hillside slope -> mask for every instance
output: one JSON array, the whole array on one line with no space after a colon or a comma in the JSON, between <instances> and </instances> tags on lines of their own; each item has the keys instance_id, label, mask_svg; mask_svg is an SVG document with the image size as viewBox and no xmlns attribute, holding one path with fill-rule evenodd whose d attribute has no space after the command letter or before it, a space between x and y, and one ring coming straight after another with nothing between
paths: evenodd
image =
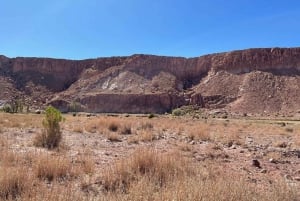
<instances>
[{"instance_id":1,"label":"hillside slope","mask_svg":"<svg viewBox=\"0 0 300 201\"><path fill-rule=\"evenodd\" d=\"M54 105L65 111L72 102L81 103L81 109L88 112L111 112L144 113L156 112L161 113L167 112L179 106L193 104L208 108L223 108L232 112L257 114L296 113L300 111L300 48L265 48L261 49L252 49L207 55L195 58L171 57L148 55L134 55L127 57L117 57L90 59L77 61L73 60L42 58L8 58L0 55L0 105L14 98L21 98L34 107L41 107L48 104Z\"/></svg>"}]
</instances>

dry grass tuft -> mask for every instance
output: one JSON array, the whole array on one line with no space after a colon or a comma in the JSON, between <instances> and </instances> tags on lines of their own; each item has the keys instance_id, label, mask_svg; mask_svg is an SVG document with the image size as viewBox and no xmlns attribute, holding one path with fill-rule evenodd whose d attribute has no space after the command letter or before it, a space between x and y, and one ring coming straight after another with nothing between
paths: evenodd
<instances>
[{"instance_id":1,"label":"dry grass tuft","mask_svg":"<svg viewBox=\"0 0 300 201\"><path fill-rule=\"evenodd\" d=\"M71 163L67 158L60 156L43 155L39 155L35 163L36 164L35 171L36 176L41 179L50 181L57 180L63 180L71 177L72 176L76 175L76 173L73 169Z\"/></svg>"},{"instance_id":2,"label":"dry grass tuft","mask_svg":"<svg viewBox=\"0 0 300 201\"><path fill-rule=\"evenodd\" d=\"M194 151L193 150L193 146L189 144L185 143L181 143L177 144L177 145L179 149L180 150L186 152Z\"/></svg>"},{"instance_id":3,"label":"dry grass tuft","mask_svg":"<svg viewBox=\"0 0 300 201\"><path fill-rule=\"evenodd\" d=\"M121 141L121 136L117 133L113 132L112 134L111 132L107 134L107 139L111 141L112 142L121 142L122 140Z\"/></svg>"},{"instance_id":4,"label":"dry grass tuft","mask_svg":"<svg viewBox=\"0 0 300 201\"><path fill-rule=\"evenodd\" d=\"M118 131L120 125L116 122L112 121L114 122L110 122L108 126L109 131L116 132Z\"/></svg>"},{"instance_id":5,"label":"dry grass tuft","mask_svg":"<svg viewBox=\"0 0 300 201\"><path fill-rule=\"evenodd\" d=\"M93 159L93 158L90 157L90 153L86 151L83 153L79 153L79 157L78 157L77 161L80 165L81 170L86 174L91 174L95 172L95 163Z\"/></svg>"},{"instance_id":6,"label":"dry grass tuft","mask_svg":"<svg viewBox=\"0 0 300 201\"><path fill-rule=\"evenodd\" d=\"M96 133L99 128L98 122L93 120L94 121L90 121L87 123L86 124L84 127L84 129L88 132L92 133Z\"/></svg>"},{"instance_id":7,"label":"dry grass tuft","mask_svg":"<svg viewBox=\"0 0 300 201\"><path fill-rule=\"evenodd\" d=\"M209 132L209 130L207 126L199 125L200 126L195 126L188 129L187 131L187 135L190 140L195 140L208 141L212 140L211 136Z\"/></svg>"},{"instance_id":8,"label":"dry grass tuft","mask_svg":"<svg viewBox=\"0 0 300 201\"><path fill-rule=\"evenodd\" d=\"M276 142L274 146L281 148L285 148L288 147L288 143L284 141L280 141Z\"/></svg>"},{"instance_id":9,"label":"dry grass tuft","mask_svg":"<svg viewBox=\"0 0 300 201\"><path fill-rule=\"evenodd\" d=\"M289 127L284 129L286 130L284 131L292 133L294 130L294 129Z\"/></svg>"},{"instance_id":10,"label":"dry grass tuft","mask_svg":"<svg viewBox=\"0 0 300 201\"><path fill-rule=\"evenodd\" d=\"M126 192L130 188L131 184L136 182L146 177L148 179L157 184L158 187L162 187L166 185L168 181L172 180L180 175L185 175L192 172L187 167L184 159L180 158L180 155L170 154L160 154L156 151L152 149L139 149L128 159L122 161L109 168L104 172L102 176L102 180L103 186L106 191L111 191Z\"/></svg>"},{"instance_id":11,"label":"dry grass tuft","mask_svg":"<svg viewBox=\"0 0 300 201\"><path fill-rule=\"evenodd\" d=\"M231 132L229 133L225 133L218 136L215 136L215 140L220 142L228 147L231 147L233 145L241 145L243 144L242 139L238 132Z\"/></svg>"},{"instance_id":12,"label":"dry grass tuft","mask_svg":"<svg viewBox=\"0 0 300 201\"><path fill-rule=\"evenodd\" d=\"M0 168L0 198L1 200L16 199L25 191L29 188L28 178L26 170L21 168L15 168L7 167L3 168L4 167Z\"/></svg>"},{"instance_id":13,"label":"dry grass tuft","mask_svg":"<svg viewBox=\"0 0 300 201\"><path fill-rule=\"evenodd\" d=\"M138 134L138 140L144 142L150 142L154 140L155 140L156 137L153 131L151 130L141 130L143 131L139 131Z\"/></svg>"},{"instance_id":14,"label":"dry grass tuft","mask_svg":"<svg viewBox=\"0 0 300 201\"><path fill-rule=\"evenodd\" d=\"M84 132L84 128L80 125L77 125L73 126L73 127L72 131L78 133L83 133ZM94 129L93 131L95 132ZM91 130L90 129L90 131L91 131Z\"/></svg>"},{"instance_id":15,"label":"dry grass tuft","mask_svg":"<svg viewBox=\"0 0 300 201\"><path fill-rule=\"evenodd\" d=\"M124 135L128 135L132 134L132 132L131 125L125 124L127 125L123 125L121 129L120 133Z\"/></svg>"},{"instance_id":16,"label":"dry grass tuft","mask_svg":"<svg viewBox=\"0 0 300 201\"><path fill-rule=\"evenodd\" d=\"M152 130L154 127L152 123L148 122L142 122L140 126L137 128L140 130Z\"/></svg>"},{"instance_id":17,"label":"dry grass tuft","mask_svg":"<svg viewBox=\"0 0 300 201\"><path fill-rule=\"evenodd\" d=\"M127 139L127 142L130 144L138 144L140 139L139 140L139 136L137 135L135 135Z\"/></svg>"}]
</instances>

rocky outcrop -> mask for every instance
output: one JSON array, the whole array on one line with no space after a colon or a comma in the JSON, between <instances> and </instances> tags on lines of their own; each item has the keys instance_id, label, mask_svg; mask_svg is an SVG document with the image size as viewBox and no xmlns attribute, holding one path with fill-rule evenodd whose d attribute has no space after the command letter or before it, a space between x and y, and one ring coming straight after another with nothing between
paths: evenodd
<instances>
[{"instance_id":1,"label":"rocky outcrop","mask_svg":"<svg viewBox=\"0 0 300 201\"><path fill-rule=\"evenodd\" d=\"M165 112L182 105L193 104L210 108L222 107L237 111L261 113L266 111L275 112L295 111L299 109L299 104L300 48L261 48L236 51L207 55L195 58L171 57L148 55L134 55L127 57L116 57L79 60L73 60L42 58L8 58L0 55L0 75L3 79L3 86L14 86L16 90L5 91L6 94L14 91L27 97L29 101L45 102L58 104L63 102L62 107L75 100L84 105L85 110L91 112L130 112L134 113L155 112ZM265 107L260 104L255 102L265 100ZM0 93L0 100L6 98ZM264 79L268 74L271 79ZM263 98L265 94L269 94L267 98ZM266 85L268 90L262 90ZM254 72L261 72L261 75Z\"/></svg>"},{"instance_id":2,"label":"rocky outcrop","mask_svg":"<svg viewBox=\"0 0 300 201\"><path fill-rule=\"evenodd\" d=\"M79 101L86 107L86 112L93 112L110 113L108 112L117 113L159 113L170 112L174 108L179 107L185 104L183 97L175 94L98 94L96 95L88 96Z\"/></svg>"},{"instance_id":3,"label":"rocky outcrop","mask_svg":"<svg viewBox=\"0 0 300 201\"><path fill-rule=\"evenodd\" d=\"M270 71L274 73L283 74L293 74L296 72L300 73L300 48L265 48L263 49L252 49L246 50L236 51L220 54L213 55L211 58L212 64L211 62L212 69L216 71L225 70L232 73L248 73L255 70L264 71Z\"/></svg>"},{"instance_id":4,"label":"rocky outcrop","mask_svg":"<svg viewBox=\"0 0 300 201\"><path fill-rule=\"evenodd\" d=\"M121 65L126 57L117 57L105 58L82 60L78 61L74 60L57 59L43 58L32 58L16 57L18 58L9 59L9 63L6 59L0 58L0 69L10 69L10 74L17 82L18 88L23 88L29 81L33 82L37 85L41 85L46 86L52 91L56 92L61 91L66 89L74 82L78 79L81 73L84 69L91 68L96 69L102 71L113 66Z\"/></svg>"}]
</instances>

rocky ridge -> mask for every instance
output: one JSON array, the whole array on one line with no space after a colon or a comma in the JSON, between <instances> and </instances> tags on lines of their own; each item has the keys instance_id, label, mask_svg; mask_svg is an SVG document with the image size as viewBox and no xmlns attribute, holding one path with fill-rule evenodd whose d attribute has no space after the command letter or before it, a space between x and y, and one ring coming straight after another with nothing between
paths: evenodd
<instances>
[{"instance_id":1,"label":"rocky ridge","mask_svg":"<svg viewBox=\"0 0 300 201\"><path fill-rule=\"evenodd\" d=\"M261 114L295 114L300 111L300 48L264 48L243 50L207 55L195 58L171 57L148 55L134 55L127 57L116 57L79 60L73 60L42 58L26 58L22 57L12 58L0 56L0 104L16 97L22 97L29 105L41 107L48 104L54 105L64 111L68 110L70 104L75 102L80 104L80 109L89 112L156 113L168 112L177 107L191 104L210 109L221 108L231 112Z\"/></svg>"}]
</instances>

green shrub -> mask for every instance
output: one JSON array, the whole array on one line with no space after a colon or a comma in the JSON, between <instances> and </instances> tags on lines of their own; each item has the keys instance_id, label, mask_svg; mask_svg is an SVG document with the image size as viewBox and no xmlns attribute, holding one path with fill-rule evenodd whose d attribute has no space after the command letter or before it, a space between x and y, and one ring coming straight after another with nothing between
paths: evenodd
<instances>
[{"instance_id":1,"label":"green shrub","mask_svg":"<svg viewBox=\"0 0 300 201\"><path fill-rule=\"evenodd\" d=\"M36 136L35 143L36 147L37 146L45 147L51 149L59 146L59 144L62 138L62 133L60 127L60 123L63 119L63 118L60 111L51 106L50 106L46 109L45 114L45 118L43 121L43 125L44 129L42 133Z\"/></svg>"},{"instance_id":2,"label":"green shrub","mask_svg":"<svg viewBox=\"0 0 300 201\"><path fill-rule=\"evenodd\" d=\"M15 99L10 102L11 109L11 113L22 113L23 111L23 102L19 99Z\"/></svg>"},{"instance_id":3,"label":"green shrub","mask_svg":"<svg viewBox=\"0 0 300 201\"><path fill-rule=\"evenodd\" d=\"M175 108L172 112L172 115L177 116L181 116L185 114L186 113L182 110L178 108L176 110Z\"/></svg>"},{"instance_id":4,"label":"green shrub","mask_svg":"<svg viewBox=\"0 0 300 201\"><path fill-rule=\"evenodd\" d=\"M148 116L149 119L156 117L154 116L156 115L152 113L151 112Z\"/></svg>"},{"instance_id":5,"label":"green shrub","mask_svg":"<svg viewBox=\"0 0 300 201\"><path fill-rule=\"evenodd\" d=\"M19 99L13 99L7 103L2 107L2 111L3 111L7 113L22 113L24 108L24 102Z\"/></svg>"},{"instance_id":6,"label":"green shrub","mask_svg":"<svg viewBox=\"0 0 300 201\"><path fill-rule=\"evenodd\" d=\"M2 111L8 113L12 113L12 110L11 105L7 104L6 104L2 107Z\"/></svg>"}]
</instances>

